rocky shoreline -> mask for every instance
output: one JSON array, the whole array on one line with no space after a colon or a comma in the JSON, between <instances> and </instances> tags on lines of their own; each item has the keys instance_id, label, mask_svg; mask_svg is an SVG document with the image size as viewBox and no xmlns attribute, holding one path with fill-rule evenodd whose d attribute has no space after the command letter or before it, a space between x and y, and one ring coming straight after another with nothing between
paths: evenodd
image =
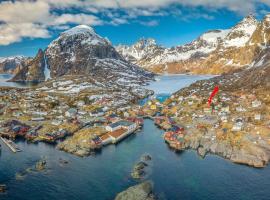
<instances>
[{"instance_id":1,"label":"rocky shoreline","mask_svg":"<svg viewBox=\"0 0 270 200\"><path fill-rule=\"evenodd\" d=\"M156 199L153 193L153 183L150 181L146 181L144 182L139 184L131 187L124 191L120 193L116 196L115 200L154 200Z\"/></svg>"}]
</instances>

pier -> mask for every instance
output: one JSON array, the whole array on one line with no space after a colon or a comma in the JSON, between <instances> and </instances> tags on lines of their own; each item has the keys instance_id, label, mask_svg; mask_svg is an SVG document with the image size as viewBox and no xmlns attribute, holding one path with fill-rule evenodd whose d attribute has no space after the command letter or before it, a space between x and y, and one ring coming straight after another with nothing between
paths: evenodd
<instances>
[{"instance_id":1,"label":"pier","mask_svg":"<svg viewBox=\"0 0 270 200\"><path fill-rule=\"evenodd\" d=\"M2 137L0 137L4 144L6 144L7 147L14 153L20 152L21 151L17 146L15 143L10 140L6 139Z\"/></svg>"}]
</instances>

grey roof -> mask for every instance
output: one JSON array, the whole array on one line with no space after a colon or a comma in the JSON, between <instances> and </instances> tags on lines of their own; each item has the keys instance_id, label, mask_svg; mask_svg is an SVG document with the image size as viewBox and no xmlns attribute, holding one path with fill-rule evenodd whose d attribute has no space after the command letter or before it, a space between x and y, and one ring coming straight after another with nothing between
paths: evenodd
<instances>
[{"instance_id":1,"label":"grey roof","mask_svg":"<svg viewBox=\"0 0 270 200\"><path fill-rule=\"evenodd\" d=\"M125 127L130 126L135 123L124 120L121 120L119 121L118 121L109 125L111 128L115 128L119 126L127 126Z\"/></svg>"}]
</instances>

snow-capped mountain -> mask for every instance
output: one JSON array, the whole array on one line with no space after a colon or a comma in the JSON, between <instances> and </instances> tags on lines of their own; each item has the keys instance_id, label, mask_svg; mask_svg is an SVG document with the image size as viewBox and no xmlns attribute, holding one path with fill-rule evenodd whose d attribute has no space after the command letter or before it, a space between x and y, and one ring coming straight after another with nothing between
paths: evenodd
<instances>
[{"instance_id":1,"label":"snow-capped mountain","mask_svg":"<svg viewBox=\"0 0 270 200\"><path fill-rule=\"evenodd\" d=\"M115 49L111 44L109 40L98 35L91 27L85 25L81 25L75 27L60 34L58 38L51 42L45 51L43 57L40 53L36 56L38 57L37 68L42 69L43 73L40 77L39 81L43 81L49 78L57 78L66 75L84 75L89 76L105 81L112 81L112 82L125 85L130 84L140 84L152 78L153 74L144 70L137 66L126 61ZM25 77L21 76L28 81L30 81L28 74L31 74L30 71L24 71ZM12 81L16 81L16 75L14 80Z\"/></svg>"},{"instance_id":2,"label":"snow-capped mountain","mask_svg":"<svg viewBox=\"0 0 270 200\"><path fill-rule=\"evenodd\" d=\"M169 48L159 48L159 51L153 51L151 48L148 53L148 48L139 48L140 55L143 54L143 56L134 56L135 49L133 44L131 47L123 46L117 47L118 52L122 54L125 58L129 57L133 58L132 62L150 71L157 73L183 73L187 72L199 74L217 74L226 73L249 67L257 58L262 50L267 46L270 39L270 15L267 15L260 23L251 15L249 15L233 27L225 30L215 30L209 31L203 34L195 40L188 44Z\"/></svg>"},{"instance_id":3,"label":"snow-capped mountain","mask_svg":"<svg viewBox=\"0 0 270 200\"><path fill-rule=\"evenodd\" d=\"M159 52L163 52L165 48L162 47L156 44L156 42L154 39L148 38L150 39L141 39L133 45L131 46L124 45L120 45L116 46L116 50L127 60L136 63L136 61L140 60L144 58L149 54L158 54Z\"/></svg>"},{"instance_id":4,"label":"snow-capped mountain","mask_svg":"<svg viewBox=\"0 0 270 200\"><path fill-rule=\"evenodd\" d=\"M15 73L20 70L23 66L24 65L30 60L30 58L22 56L13 56L9 57L0 57L0 73L8 73L12 74Z\"/></svg>"}]
</instances>

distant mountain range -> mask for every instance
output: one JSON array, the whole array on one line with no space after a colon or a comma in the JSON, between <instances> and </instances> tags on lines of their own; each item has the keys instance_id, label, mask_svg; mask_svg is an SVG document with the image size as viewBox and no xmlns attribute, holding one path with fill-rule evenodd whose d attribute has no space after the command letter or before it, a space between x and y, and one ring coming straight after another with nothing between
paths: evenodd
<instances>
[{"instance_id":1,"label":"distant mountain range","mask_svg":"<svg viewBox=\"0 0 270 200\"><path fill-rule=\"evenodd\" d=\"M153 78L154 73L168 74L182 73L205 74L230 74L233 72L239 72L245 69L249 71L254 70L258 75L261 71L260 66L263 66L264 71L267 71L270 54L270 15L266 15L262 21L257 21L251 14L229 30L213 30L205 33L195 40L188 44L169 48L165 48L159 45L152 39L142 39L132 46L120 45L114 48L110 41L100 36L90 27L83 25L78 26L64 32L47 47L44 51L39 50L36 57L31 59L23 57L5 58L0 58L0 67L1 73L14 73L15 75L11 81L18 81L41 82L52 78L56 78L67 75L84 75L89 76L101 82L109 81L115 83L123 85L142 84Z\"/></svg>"},{"instance_id":2,"label":"distant mountain range","mask_svg":"<svg viewBox=\"0 0 270 200\"><path fill-rule=\"evenodd\" d=\"M103 38L97 34L95 32L91 27L84 25L80 25L64 32L56 39L49 44L45 51L39 50L36 57L18 71L11 81L16 81L41 82L51 78L57 78L66 75L81 75L90 76L99 81L111 81L114 83L125 85L139 84L151 79L153 74L125 60L115 49L107 39Z\"/></svg>"},{"instance_id":3,"label":"distant mountain range","mask_svg":"<svg viewBox=\"0 0 270 200\"><path fill-rule=\"evenodd\" d=\"M157 45L154 39L142 39L132 46L120 45L116 47L117 51L126 59L133 63L138 65L145 69L153 72L162 74L167 73L171 74L180 73L209 74L217 74L228 73L251 67L255 65L262 65L265 61L262 56L267 48L269 47L270 33L270 15L266 15L262 21L258 21L251 15L246 17L235 26L230 29L224 30L215 30L209 31L203 34L198 38L190 43L185 45L168 48Z\"/></svg>"},{"instance_id":4,"label":"distant mountain range","mask_svg":"<svg viewBox=\"0 0 270 200\"><path fill-rule=\"evenodd\" d=\"M14 74L16 73L25 65L32 59L27 57L21 56L15 56L13 57L0 57L0 73L5 73Z\"/></svg>"}]
</instances>

